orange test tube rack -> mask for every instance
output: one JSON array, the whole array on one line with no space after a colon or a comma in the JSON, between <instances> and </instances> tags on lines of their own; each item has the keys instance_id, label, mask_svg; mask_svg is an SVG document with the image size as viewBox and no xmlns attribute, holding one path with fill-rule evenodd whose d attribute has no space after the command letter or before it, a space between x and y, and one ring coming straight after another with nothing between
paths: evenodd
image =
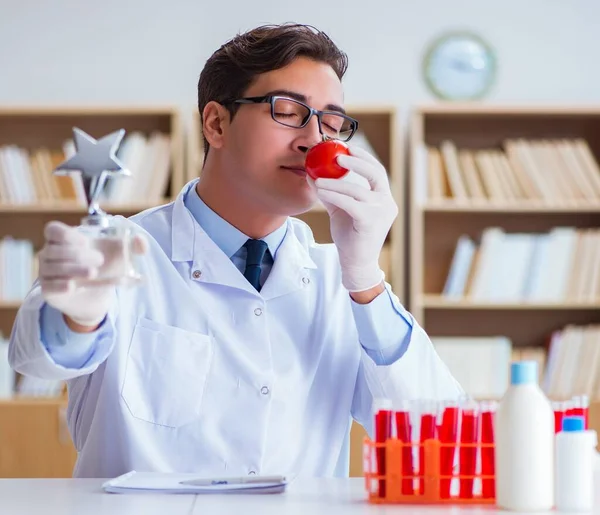
<instances>
[{"instance_id":1,"label":"orange test tube rack","mask_svg":"<svg viewBox=\"0 0 600 515\"><path fill-rule=\"evenodd\" d=\"M495 480L495 476L478 473L472 476L462 476L457 473L451 476L441 475L441 449L446 446L455 446L457 454L462 446L477 447L478 453L482 449L494 447L494 443L459 443L446 444L437 439L430 439L421 444L420 442L405 443L400 440L393 438L381 443L375 442L366 437L364 441L364 478L369 502L377 504L437 504L464 505L495 504L495 496L483 497L478 493L469 498L462 498L458 496L452 496L442 499L441 490L442 479L451 479L455 481L472 478L476 481ZM404 494L402 489L403 481L410 478L402 474L402 463L403 449L407 446L411 446L414 450L424 446L424 464L425 473L421 476L419 470L415 470L413 475L414 493L410 494ZM376 463L377 450L385 447L385 475L378 475ZM380 488L381 481L385 481L384 495L380 496ZM423 491L419 491L419 484L423 484Z\"/></svg>"}]
</instances>

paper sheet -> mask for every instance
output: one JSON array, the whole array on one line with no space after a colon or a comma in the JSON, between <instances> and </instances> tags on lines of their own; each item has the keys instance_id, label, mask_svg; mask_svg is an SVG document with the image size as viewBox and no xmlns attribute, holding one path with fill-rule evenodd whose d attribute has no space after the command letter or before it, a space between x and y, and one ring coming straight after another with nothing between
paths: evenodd
<instances>
[{"instance_id":1,"label":"paper sheet","mask_svg":"<svg viewBox=\"0 0 600 515\"><path fill-rule=\"evenodd\" d=\"M154 493L187 494L227 493L254 494L280 493L284 491L288 481L277 482L222 484L218 484L202 486L182 484L183 481L199 478L198 474L189 473L181 474L132 471L105 482L102 486L104 491L110 493Z\"/></svg>"}]
</instances>

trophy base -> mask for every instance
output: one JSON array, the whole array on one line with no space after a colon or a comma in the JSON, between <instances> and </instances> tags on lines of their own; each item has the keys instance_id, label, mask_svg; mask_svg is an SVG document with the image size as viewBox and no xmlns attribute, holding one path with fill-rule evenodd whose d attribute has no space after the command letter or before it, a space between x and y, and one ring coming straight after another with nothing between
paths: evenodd
<instances>
[{"instance_id":1,"label":"trophy base","mask_svg":"<svg viewBox=\"0 0 600 515\"><path fill-rule=\"evenodd\" d=\"M107 286L133 287L143 282L143 277L140 273L140 265L138 261L140 257L136 251L138 245L135 234L132 230L121 225L110 225L83 226L79 229L87 234L90 239L91 246L103 254L103 262L98 268L95 276L87 278L81 278L76 281L76 286L89 288Z\"/></svg>"}]
</instances>

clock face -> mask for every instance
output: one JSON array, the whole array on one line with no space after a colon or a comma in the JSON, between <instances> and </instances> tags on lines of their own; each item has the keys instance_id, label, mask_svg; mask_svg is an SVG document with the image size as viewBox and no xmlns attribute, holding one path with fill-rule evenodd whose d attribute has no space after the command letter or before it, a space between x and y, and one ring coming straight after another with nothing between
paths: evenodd
<instances>
[{"instance_id":1,"label":"clock face","mask_svg":"<svg viewBox=\"0 0 600 515\"><path fill-rule=\"evenodd\" d=\"M450 100L470 100L483 97L491 86L495 78L496 64L494 53L488 45L476 35L468 33L452 33L443 36L434 42L428 50L424 62L424 74L426 82L432 92L439 98Z\"/></svg>"}]
</instances>

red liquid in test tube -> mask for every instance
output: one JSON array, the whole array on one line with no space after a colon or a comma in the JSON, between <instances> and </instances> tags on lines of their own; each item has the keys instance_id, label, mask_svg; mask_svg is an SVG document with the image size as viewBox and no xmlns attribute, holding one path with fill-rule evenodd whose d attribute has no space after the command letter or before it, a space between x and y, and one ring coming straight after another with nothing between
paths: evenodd
<instances>
[{"instance_id":1,"label":"red liquid in test tube","mask_svg":"<svg viewBox=\"0 0 600 515\"><path fill-rule=\"evenodd\" d=\"M452 476L458 436L459 407L457 402L448 401L442 404L442 421L439 427L439 438L442 445L440 452L440 472L442 476ZM451 477L446 477L441 479L440 484L440 495L442 499L450 498Z\"/></svg>"},{"instance_id":2,"label":"red liquid in test tube","mask_svg":"<svg viewBox=\"0 0 600 515\"><path fill-rule=\"evenodd\" d=\"M374 401L375 421L375 431L376 443L385 443L391 436L392 408L391 401L384 399L377 399ZM379 498L385 498L386 492L386 483L385 479L386 471L386 449L384 445L376 447L377 475L380 477L379 482Z\"/></svg>"},{"instance_id":3,"label":"red liquid in test tube","mask_svg":"<svg viewBox=\"0 0 600 515\"><path fill-rule=\"evenodd\" d=\"M565 415L565 403L556 401L551 403L554 414L554 430L555 434L561 431L562 427L562 421Z\"/></svg>"},{"instance_id":4,"label":"red liquid in test tube","mask_svg":"<svg viewBox=\"0 0 600 515\"><path fill-rule=\"evenodd\" d=\"M494 419L497 406L497 402L486 402L481 404L481 444L494 444ZM495 476L495 452L493 446L482 446L481 450L482 476ZM495 497L495 477L487 478L482 478L482 498L486 499Z\"/></svg>"},{"instance_id":5,"label":"red liquid in test tube","mask_svg":"<svg viewBox=\"0 0 600 515\"><path fill-rule=\"evenodd\" d=\"M414 495L414 473L413 458L412 437L412 427L410 417L411 412L410 407L410 402L406 401L399 405L395 414L397 438L404 443L409 444L402 448L402 462L401 466L402 482L402 494L407 495Z\"/></svg>"},{"instance_id":6,"label":"red liquid in test tube","mask_svg":"<svg viewBox=\"0 0 600 515\"><path fill-rule=\"evenodd\" d=\"M459 457L459 476L471 476L469 477L461 477L460 482L460 498L465 499L469 499L473 498L473 494L474 476L476 472L477 456L477 445L461 445ZM476 444L478 437L478 422L479 418L478 411L478 404L474 401L465 401L461 407L461 429L460 440L461 444Z\"/></svg>"},{"instance_id":7,"label":"red liquid in test tube","mask_svg":"<svg viewBox=\"0 0 600 515\"><path fill-rule=\"evenodd\" d=\"M575 411L573 399L566 401L563 403L564 409L564 416L571 416L575 415Z\"/></svg>"},{"instance_id":8,"label":"red liquid in test tube","mask_svg":"<svg viewBox=\"0 0 600 515\"><path fill-rule=\"evenodd\" d=\"M420 478L419 483L419 490L422 495L424 491L426 470L425 457L425 449L423 444L426 440L436 438L436 431L437 427L436 422L437 414L435 401L422 401L420 413L421 413L419 457L419 474Z\"/></svg>"}]
</instances>

